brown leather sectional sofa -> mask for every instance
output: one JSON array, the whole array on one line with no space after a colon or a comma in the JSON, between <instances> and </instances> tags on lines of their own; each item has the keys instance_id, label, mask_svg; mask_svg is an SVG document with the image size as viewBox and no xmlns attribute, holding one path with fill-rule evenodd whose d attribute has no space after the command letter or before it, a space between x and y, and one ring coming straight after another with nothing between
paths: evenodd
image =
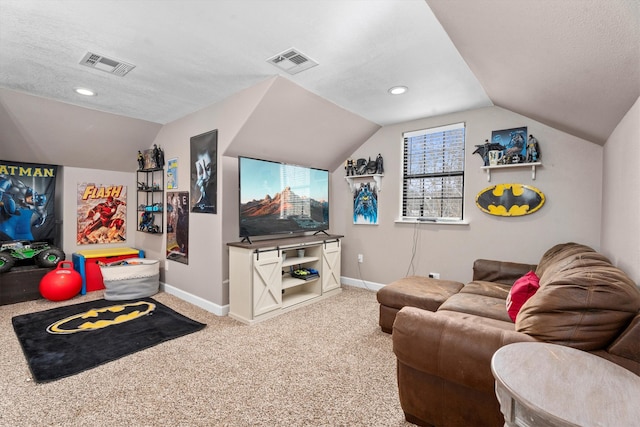
<instances>
[{"instance_id":1,"label":"brown leather sectional sofa","mask_svg":"<svg viewBox=\"0 0 640 427\"><path fill-rule=\"evenodd\" d=\"M494 381L490 366L492 356L501 346L522 341L543 341L573 347L598 355L640 375L640 290L626 274L611 264L607 258L584 245L569 243L555 246L544 254L535 271L540 280L540 288L522 307L514 323L507 314L505 300L515 276L527 274L531 265L510 263L478 259L473 266L473 280L448 298L434 311L406 306L396 314L392 332L393 348L397 358L397 372L400 402L407 420L422 426L502 426L504 422L494 390Z\"/></svg>"}]
</instances>

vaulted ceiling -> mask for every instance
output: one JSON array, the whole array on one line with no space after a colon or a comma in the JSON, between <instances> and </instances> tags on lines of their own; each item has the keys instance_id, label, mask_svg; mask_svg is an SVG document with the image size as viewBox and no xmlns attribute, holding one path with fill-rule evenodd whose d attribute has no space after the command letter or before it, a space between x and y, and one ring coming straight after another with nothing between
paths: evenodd
<instances>
[{"instance_id":1,"label":"vaulted ceiling","mask_svg":"<svg viewBox=\"0 0 640 427\"><path fill-rule=\"evenodd\" d=\"M311 135L308 143L336 151L336 159L361 145L372 128L385 125L492 105L503 107L601 145L640 94L640 3L636 0L483 0L312 0L215 0L113 1L105 0L0 0L0 158L112 170L131 170L117 157L95 156L107 145L111 152L128 152L149 147L162 126L280 75L313 96L301 98L324 99L328 117L342 117L335 129L359 128L352 141L331 144L331 134ZM291 85L274 84L260 110L290 116L291 133L304 132L304 127L318 112L302 101L298 109L278 102L277 89ZM317 65L293 75L266 60L293 49ZM93 68L79 64L88 52L104 56ZM76 86L97 90L97 97L81 97L72 91ZM117 74L123 67L113 67L112 60L135 66L124 77ZM392 97L387 90L396 84L408 87L406 94ZM240 134L247 136L259 131L249 122ZM286 59L280 62L291 68L297 64ZM242 152L243 141L230 152Z\"/></svg>"}]
</instances>

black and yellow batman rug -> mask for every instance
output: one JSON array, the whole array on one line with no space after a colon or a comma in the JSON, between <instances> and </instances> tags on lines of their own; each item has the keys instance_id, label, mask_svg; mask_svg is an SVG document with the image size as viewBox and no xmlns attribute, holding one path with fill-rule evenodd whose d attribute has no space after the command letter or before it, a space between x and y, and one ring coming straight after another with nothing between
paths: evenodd
<instances>
[{"instance_id":1,"label":"black and yellow batman rug","mask_svg":"<svg viewBox=\"0 0 640 427\"><path fill-rule=\"evenodd\" d=\"M172 339L198 331L207 326L182 315L151 298L144 298L135 300L121 301L113 301L99 300L13 317L12 322L35 381L40 383L51 381L72 375Z\"/></svg>"}]
</instances>

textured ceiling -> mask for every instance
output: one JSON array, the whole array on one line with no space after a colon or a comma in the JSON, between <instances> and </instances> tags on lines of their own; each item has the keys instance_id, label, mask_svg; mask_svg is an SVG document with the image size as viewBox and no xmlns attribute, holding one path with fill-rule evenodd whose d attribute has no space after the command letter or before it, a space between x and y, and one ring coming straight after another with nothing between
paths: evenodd
<instances>
[{"instance_id":1,"label":"textured ceiling","mask_svg":"<svg viewBox=\"0 0 640 427\"><path fill-rule=\"evenodd\" d=\"M162 126L280 75L339 109L360 117L353 123L362 129L492 105L503 107L601 145L640 94L640 27L639 0L339 0L162 0L0 0L0 157L120 171L132 168L113 158L88 159L105 141L114 152L125 152L150 146ZM320 64L293 77L266 62L268 58L294 47ZM124 78L78 64L88 51L136 65ZM278 110L278 93L271 92L260 110L239 134L238 150L267 114L293 114L289 107ZM337 152L336 159L364 141L337 144L325 137L324 149ZM305 132L300 126L317 112L293 111L303 119L292 121L291 134ZM98 97L82 98L71 90L80 85L97 90ZM395 97L386 92L393 85L409 86L409 93ZM84 126L78 126L77 113L86 119Z\"/></svg>"},{"instance_id":2,"label":"textured ceiling","mask_svg":"<svg viewBox=\"0 0 640 427\"><path fill-rule=\"evenodd\" d=\"M306 89L379 125L490 104L489 99L423 0L324 1L276 0L263 1L141 0L116 1L84 0L1 0L0 45L2 58L0 85L7 88L130 117L165 124L212 104L277 74L282 74ZM267 63L267 59L293 47L320 63L316 67L292 76ZM77 64L88 51L136 65L128 75L119 77ZM394 85L408 86L410 90L402 99L393 99L386 91ZM89 87L99 92L96 98L81 98L72 91L75 86Z\"/></svg>"}]
</instances>

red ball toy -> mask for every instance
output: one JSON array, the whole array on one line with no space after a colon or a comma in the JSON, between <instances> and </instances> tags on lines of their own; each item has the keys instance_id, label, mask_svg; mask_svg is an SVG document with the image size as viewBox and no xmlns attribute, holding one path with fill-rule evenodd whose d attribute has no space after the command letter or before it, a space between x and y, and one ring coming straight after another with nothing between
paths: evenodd
<instances>
[{"instance_id":1,"label":"red ball toy","mask_svg":"<svg viewBox=\"0 0 640 427\"><path fill-rule=\"evenodd\" d=\"M40 292L43 297L51 301L60 301L67 300L75 296L81 291L82 285L82 278L80 274L73 269L73 265L71 261L60 261L56 269L48 273L41 279L39 287Z\"/></svg>"}]
</instances>

